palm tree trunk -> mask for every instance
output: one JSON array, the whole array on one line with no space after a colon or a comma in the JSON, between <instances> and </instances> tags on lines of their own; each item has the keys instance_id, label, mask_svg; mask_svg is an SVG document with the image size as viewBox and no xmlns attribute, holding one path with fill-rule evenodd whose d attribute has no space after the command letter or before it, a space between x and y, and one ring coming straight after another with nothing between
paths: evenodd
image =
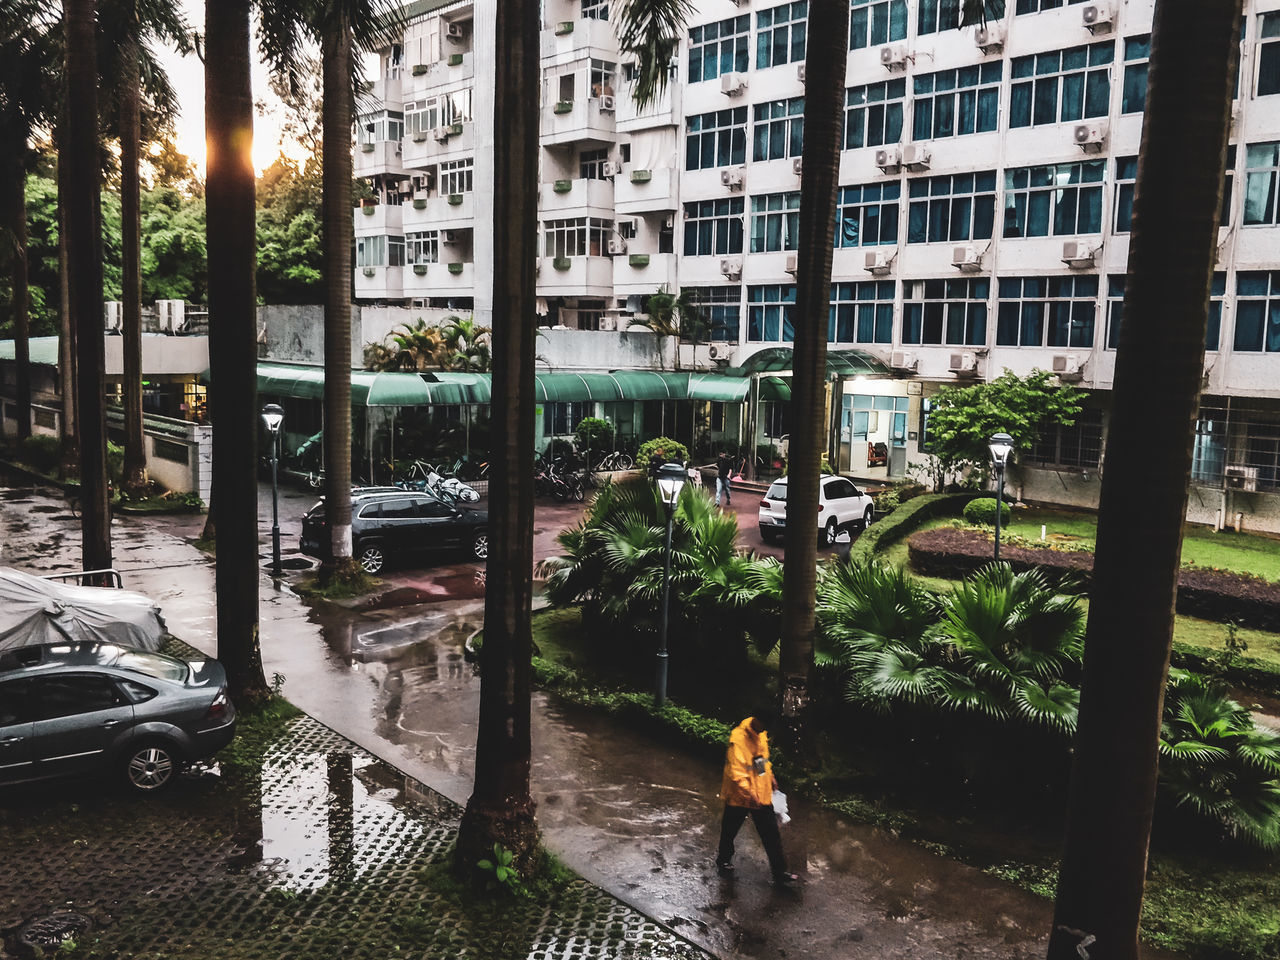
<instances>
[{"instance_id":1,"label":"palm tree trunk","mask_svg":"<svg viewBox=\"0 0 1280 960\"><path fill-rule=\"evenodd\" d=\"M206 218L209 296L211 388L210 407L214 427L213 490L221 515L215 570L216 582L218 655L226 667L232 696L239 702L269 697L263 673L258 632L258 546L256 456L258 431L256 378L255 229L255 181L251 158L253 115L250 74L250 0L216 0L206 5L206 118L207 140Z\"/></svg>"},{"instance_id":2,"label":"palm tree trunk","mask_svg":"<svg viewBox=\"0 0 1280 960\"><path fill-rule=\"evenodd\" d=\"M55 133L59 158L57 170L59 233L59 337L58 376L62 403L60 476L65 479L77 469L78 449L77 437L76 358L74 331L71 323L66 220L67 188L67 176L66 149L65 92L64 88L62 118Z\"/></svg>"},{"instance_id":3,"label":"palm tree trunk","mask_svg":"<svg viewBox=\"0 0 1280 960\"><path fill-rule=\"evenodd\" d=\"M335 3L327 14L322 39L323 81L322 137L323 141L322 191L325 287L325 342L324 439L326 516L331 540L331 559L322 571L322 579L351 579L356 573L352 555L351 520L351 253L353 233L351 131L353 120L352 64L353 44L351 24L341 3Z\"/></svg>"},{"instance_id":4,"label":"palm tree trunk","mask_svg":"<svg viewBox=\"0 0 1280 960\"><path fill-rule=\"evenodd\" d=\"M25 197L26 173L25 164L26 134L19 132L16 138L18 142L12 146L13 154L8 177L10 218L13 235L12 254L10 258L11 272L11 311L15 349L17 420L17 435L20 440L31 435L31 392L29 338L28 242Z\"/></svg>"},{"instance_id":5,"label":"palm tree trunk","mask_svg":"<svg viewBox=\"0 0 1280 960\"><path fill-rule=\"evenodd\" d=\"M491 542L486 586L485 639L481 655L482 684L473 791L461 821L455 856L455 870L468 872L499 843L514 853L519 867L530 867L538 839L534 802L530 794L531 741L530 736L532 562L533 558L533 475L534 405L536 208L539 118L539 5L529 0L502 0L496 10L493 209L505 212L504 251L494 262L492 357L493 387L492 459L489 527Z\"/></svg>"},{"instance_id":6,"label":"palm tree trunk","mask_svg":"<svg viewBox=\"0 0 1280 960\"><path fill-rule=\"evenodd\" d=\"M122 299L124 430L125 439L123 487L129 493L137 493L146 488L147 476L142 404L140 235L139 151L141 134L140 123L139 50L137 42L130 42L120 56L125 75L121 79L119 110L121 157L122 271ZM138 28L135 22L131 34L136 37Z\"/></svg>"},{"instance_id":7,"label":"palm tree trunk","mask_svg":"<svg viewBox=\"0 0 1280 960\"><path fill-rule=\"evenodd\" d=\"M1067 828L1049 958L1073 958L1084 934L1098 938L1087 950L1095 960L1132 960L1138 956L1138 934L1157 777L1157 748L1169 661L1183 524L1186 513L1194 431L1203 371L1204 337L1216 243L1233 85L1237 69L1241 0L1166 0L1156 6L1123 319L1118 349L1107 444ZM1159 370L1158 390L1150 374Z\"/></svg>"},{"instance_id":8,"label":"palm tree trunk","mask_svg":"<svg viewBox=\"0 0 1280 960\"><path fill-rule=\"evenodd\" d=\"M82 511L82 561L84 570L112 567L108 501L105 418L103 405L104 351L102 316L102 248L100 230L97 99L94 0L63 0L66 37L67 109L66 153L62 159L67 165L67 208L65 214L67 240L71 319L76 341L79 444Z\"/></svg>"},{"instance_id":9,"label":"palm tree trunk","mask_svg":"<svg viewBox=\"0 0 1280 960\"><path fill-rule=\"evenodd\" d=\"M784 568L780 657L782 685L782 714L794 747L805 744L804 723L813 668L820 457L823 450L828 311L842 128L849 7L847 0L812 0L809 10L802 187L800 215L792 389L792 421L788 467L787 526L787 561Z\"/></svg>"}]
</instances>

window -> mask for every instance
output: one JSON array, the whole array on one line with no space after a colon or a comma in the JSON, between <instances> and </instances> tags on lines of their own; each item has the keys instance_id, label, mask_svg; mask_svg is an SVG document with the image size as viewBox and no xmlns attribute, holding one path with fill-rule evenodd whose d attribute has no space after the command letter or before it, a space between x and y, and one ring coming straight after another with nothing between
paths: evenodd
<instances>
[{"instance_id":1,"label":"window","mask_svg":"<svg viewBox=\"0 0 1280 960\"><path fill-rule=\"evenodd\" d=\"M894 293L894 281L861 281L832 284L828 332L828 341L835 343L892 343Z\"/></svg>"},{"instance_id":2,"label":"window","mask_svg":"<svg viewBox=\"0 0 1280 960\"><path fill-rule=\"evenodd\" d=\"M921 35L946 31L958 28L960 24L961 0L918 0L917 33Z\"/></svg>"},{"instance_id":3,"label":"window","mask_svg":"<svg viewBox=\"0 0 1280 960\"><path fill-rule=\"evenodd\" d=\"M1278 222L1276 197L1277 189L1277 177L1280 172L1280 141L1246 145L1246 186L1244 220L1245 225L1274 224Z\"/></svg>"},{"instance_id":4,"label":"window","mask_svg":"<svg viewBox=\"0 0 1280 960\"><path fill-rule=\"evenodd\" d=\"M1051 9L1060 8L1070 4L1079 4L1086 0L1017 0L1015 11L1017 15L1029 14Z\"/></svg>"},{"instance_id":5,"label":"window","mask_svg":"<svg viewBox=\"0 0 1280 960\"><path fill-rule=\"evenodd\" d=\"M1084 409L1077 414L1072 425L1052 423L1042 426L1039 435L1029 451L1022 455L1022 463L1069 467L1080 469L1096 469L1100 464L1102 445L1102 411L1095 409Z\"/></svg>"},{"instance_id":6,"label":"window","mask_svg":"<svg viewBox=\"0 0 1280 960\"><path fill-rule=\"evenodd\" d=\"M591 97L596 98L615 95L613 83L617 67L616 63L594 59L590 60L590 81Z\"/></svg>"},{"instance_id":7,"label":"window","mask_svg":"<svg viewBox=\"0 0 1280 960\"><path fill-rule=\"evenodd\" d=\"M996 171L986 171L977 173L909 180L908 243L926 243L988 239L992 238L996 197Z\"/></svg>"},{"instance_id":8,"label":"window","mask_svg":"<svg viewBox=\"0 0 1280 960\"><path fill-rule=\"evenodd\" d=\"M688 288L684 291L701 312L708 329L708 339L712 341L738 343L741 338L740 326L741 322L741 287L735 286Z\"/></svg>"},{"instance_id":9,"label":"window","mask_svg":"<svg viewBox=\"0 0 1280 960\"><path fill-rule=\"evenodd\" d=\"M544 436L556 436L569 434L583 418L590 416L592 412L590 402L557 402L544 404Z\"/></svg>"},{"instance_id":10,"label":"window","mask_svg":"<svg viewBox=\"0 0 1280 960\"><path fill-rule=\"evenodd\" d=\"M757 13L757 54L756 67L761 69L805 60L807 0L793 0L793 2Z\"/></svg>"},{"instance_id":11,"label":"window","mask_svg":"<svg viewBox=\"0 0 1280 960\"><path fill-rule=\"evenodd\" d=\"M1121 112L1126 114L1137 113L1144 111L1147 85L1148 63L1150 52L1150 35L1124 39L1124 68Z\"/></svg>"},{"instance_id":12,"label":"window","mask_svg":"<svg viewBox=\"0 0 1280 960\"><path fill-rule=\"evenodd\" d=\"M581 0L581 14L584 19L591 19L605 21L609 21L609 4L608 0Z\"/></svg>"},{"instance_id":13,"label":"window","mask_svg":"<svg viewBox=\"0 0 1280 960\"><path fill-rule=\"evenodd\" d=\"M689 29L689 53L688 82L693 83L713 79L725 73L735 72L744 73L749 67L750 29L750 14L746 14L699 27Z\"/></svg>"},{"instance_id":14,"label":"window","mask_svg":"<svg viewBox=\"0 0 1280 960\"><path fill-rule=\"evenodd\" d=\"M1237 274L1237 293L1234 344L1234 350L1241 352L1280 352L1280 271L1245 271Z\"/></svg>"},{"instance_id":15,"label":"window","mask_svg":"<svg viewBox=\"0 0 1280 960\"><path fill-rule=\"evenodd\" d=\"M997 345L1006 346L1040 346L1090 349L1093 345L1094 320L1099 286L1097 276L1004 278L998 281Z\"/></svg>"},{"instance_id":16,"label":"window","mask_svg":"<svg viewBox=\"0 0 1280 960\"><path fill-rule=\"evenodd\" d=\"M746 137L747 107L737 108L692 116L687 120L686 159L686 169L695 170L743 164L746 158Z\"/></svg>"},{"instance_id":17,"label":"window","mask_svg":"<svg viewBox=\"0 0 1280 960\"><path fill-rule=\"evenodd\" d=\"M892 80L848 89L846 96L845 129L845 149L896 143L901 139L905 93L905 78Z\"/></svg>"},{"instance_id":18,"label":"window","mask_svg":"<svg viewBox=\"0 0 1280 960\"><path fill-rule=\"evenodd\" d=\"M38 717L38 704L33 691L35 680L23 678L0 684L0 727L33 722Z\"/></svg>"},{"instance_id":19,"label":"window","mask_svg":"<svg viewBox=\"0 0 1280 960\"><path fill-rule=\"evenodd\" d=\"M1116 158L1114 208L1115 206L1114 233L1127 233L1131 231L1132 221L1132 208L1136 184L1137 166L1137 156ZM1236 157L1236 145L1229 145L1227 149L1227 157L1224 181L1222 207L1220 213L1220 225L1225 226L1230 223L1233 186Z\"/></svg>"},{"instance_id":20,"label":"window","mask_svg":"<svg viewBox=\"0 0 1280 960\"><path fill-rule=\"evenodd\" d=\"M886 43L905 39L907 32L907 0L852 0L849 48L854 49L879 46Z\"/></svg>"},{"instance_id":21,"label":"window","mask_svg":"<svg viewBox=\"0 0 1280 960\"><path fill-rule=\"evenodd\" d=\"M851 247L898 243L899 201L902 184L896 181L862 186L845 187L840 190L837 211L835 241L836 247Z\"/></svg>"},{"instance_id":22,"label":"window","mask_svg":"<svg viewBox=\"0 0 1280 960\"><path fill-rule=\"evenodd\" d=\"M745 200L741 196L684 204L684 256L708 256L738 254L743 253L744 219Z\"/></svg>"},{"instance_id":23,"label":"window","mask_svg":"<svg viewBox=\"0 0 1280 960\"><path fill-rule=\"evenodd\" d=\"M356 267L377 267L386 265L386 236L381 236L356 237Z\"/></svg>"},{"instance_id":24,"label":"window","mask_svg":"<svg viewBox=\"0 0 1280 960\"><path fill-rule=\"evenodd\" d=\"M904 298L902 328L902 343L909 344L985 345L990 281L986 277L960 279L904 281Z\"/></svg>"},{"instance_id":25,"label":"window","mask_svg":"<svg viewBox=\"0 0 1280 960\"><path fill-rule=\"evenodd\" d=\"M1005 172L1004 237L1038 237L1101 233L1102 183L1104 176L1105 160L1012 169Z\"/></svg>"},{"instance_id":26,"label":"window","mask_svg":"<svg viewBox=\"0 0 1280 960\"><path fill-rule=\"evenodd\" d=\"M1280 94L1280 12L1270 12L1259 15L1258 71L1257 96Z\"/></svg>"},{"instance_id":27,"label":"window","mask_svg":"<svg viewBox=\"0 0 1280 960\"><path fill-rule=\"evenodd\" d=\"M384 111L363 116L358 121L358 139L361 144L371 144L400 141L404 135L404 113Z\"/></svg>"},{"instance_id":28,"label":"window","mask_svg":"<svg viewBox=\"0 0 1280 960\"><path fill-rule=\"evenodd\" d=\"M434 128L441 126L438 98L433 97L418 101L412 101L405 103L405 111L404 118L406 131L411 135L418 134L430 135Z\"/></svg>"},{"instance_id":29,"label":"window","mask_svg":"<svg viewBox=\"0 0 1280 960\"><path fill-rule=\"evenodd\" d=\"M804 98L788 99L755 105L754 110L753 138L754 142L753 158L756 162L801 156L803 145L804 113Z\"/></svg>"},{"instance_id":30,"label":"window","mask_svg":"<svg viewBox=\"0 0 1280 960\"><path fill-rule=\"evenodd\" d=\"M913 80L913 140L927 140L996 130L998 125L1000 90L1003 72L1003 61L915 76Z\"/></svg>"},{"instance_id":31,"label":"window","mask_svg":"<svg viewBox=\"0 0 1280 960\"><path fill-rule=\"evenodd\" d=\"M795 288L793 284L748 286L748 342L790 342L794 340L793 311L795 300Z\"/></svg>"},{"instance_id":32,"label":"window","mask_svg":"<svg viewBox=\"0 0 1280 960\"><path fill-rule=\"evenodd\" d=\"M109 677L93 675L61 675L38 678L35 683L35 698L40 706L39 716L43 719L53 719L110 709L125 704L125 700Z\"/></svg>"},{"instance_id":33,"label":"window","mask_svg":"<svg viewBox=\"0 0 1280 960\"><path fill-rule=\"evenodd\" d=\"M1110 275L1108 279L1106 347L1110 349L1116 349L1123 312L1123 303L1126 283L1124 275ZM1212 280L1209 313L1207 319L1205 345L1207 351L1216 351L1220 349L1220 338L1221 318L1226 286L1226 273L1216 272Z\"/></svg>"},{"instance_id":34,"label":"window","mask_svg":"<svg viewBox=\"0 0 1280 960\"><path fill-rule=\"evenodd\" d=\"M390 52L385 61L385 76L389 79L393 79L398 78L401 74L403 58L403 49L402 44L396 43L392 43Z\"/></svg>"},{"instance_id":35,"label":"window","mask_svg":"<svg viewBox=\"0 0 1280 960\"><path fill-rule=\"evenodd\" d=\"M433 231L410 233L406 235L407 263L412 264L425 264L438 262L438 231Z\"/></svg>"},{"instance_id":36,"label":"window","mask_svg":"<svg viewBox=\"0 0 1280 960\"><path fill-rule=\"evenodd\" d=\"M570 219L546 221L543 226L545 256L556 258L569 258L583 256L603 256L606 248L607 239L613 232L613 222L599 219L574 218Z\"/></svg>"},{"instance_id":37,"label":"window","mask_svg":"<svg viewBox=\"0 0 1280 960\"><path fill-rule=\"evenodd\" d=\"M1014 58L1011 65L1010 127L1023 127L1074 121L1085 118L1106 116L1109 108L1110 84L1110 65L1114 58L1114 42L1105 42L1091 45Z\"/></svg>"},{"instance_id":38,"label":"window","mask_svg":"<svg viewBox=\"0 0 1280 960\"><path fill-rule=\"evenodd\" d=\"M387 248L388 266L395 267L405 265L406 247L405 238L402 236L387 236Z\"/></svg>"},{"instance_id":39,"label":"window","mask_svg":"<svg viewBox=\"0 0 1280 960\"><path fill-rule=\"evenodd\" d=\"M469 193L473 191L473 179L474 161L470 158L462 160L444 162L440 163L440 186L439 191L442 196Z\"/></svg>"},{"instance_id":40,"label":"window","mask_svg":"<svg viewBox=\"0 0 1280 960\"><path fill-rule=\"evenodd\" d=\"M782 193L755 196L751 198L751 253L797 250L800 191Z\"/></svg>"},{"instance_id":41,"label":"window","mask_svg":"<svg viewBox=\"0 0 1280 960\"><path fill-rule=\"evenodd\" d=\"M605 179L604 166L609 157L607 148L596 150L582 151L579 157L579 179L592 179L596 180Z\"/></svg>"}]
</instances>

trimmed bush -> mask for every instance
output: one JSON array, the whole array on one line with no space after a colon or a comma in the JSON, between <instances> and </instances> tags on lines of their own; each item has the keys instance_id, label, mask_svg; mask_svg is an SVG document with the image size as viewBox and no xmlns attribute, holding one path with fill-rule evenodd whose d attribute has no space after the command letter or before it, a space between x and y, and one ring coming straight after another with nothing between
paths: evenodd
<instances>
[{"instance_id":1,"label":"trimmed bush","mask_svg":"<svg viewBox=\"0 0 1280 960\"><path fill-rule=\"evenodd\" d=\"M925 522L939 516L958 515L963 506L976 495L970 493L952 494L929 494L917 497L899 507L888 517L874 523L858 537L851 547L849 555L850 562L856 563L868 560L878 551L914 531Z\"/></svg>"},{"instance_id":2,"label":"trimmed bush","mask_svg":"<svg viewBox=\"0 0 1280 960\"><path fill-rule=\"evenodd\" d=\"M648 470L669 462L684 463L689 460L689 452L686 446L678 441L665 437L659 437L645 442L640 446L636 458L636 467Z\"/></svg>"},{"instance_id":3,"label":"trimmed bush","mask_svg":"<svg viewBox=\"0 0 1280 960\"><path fill-rule=\"evenodd\" d=\"M20 442L20 458L27 464L39 471L45 473L50 473L56 470L59 464L60 456L60 441L57 437L46 435L31 435Z\"/></svg>"},{"instance_id":4,"label":"trimmed bush","mask_svg":"<svg viewBox=\"0 0 1280 960\"><path fill-rule=\"evenodd\" d=\"M971 501L964 507L963 514L964 519L972 524L979 525L994 526L996 517L997 501L993 498L981 497ZM1005 524L1009 521L1011 512L1008 504L1000 504L1001 516L1001 523Z\"/></svg>"}]
</instances>

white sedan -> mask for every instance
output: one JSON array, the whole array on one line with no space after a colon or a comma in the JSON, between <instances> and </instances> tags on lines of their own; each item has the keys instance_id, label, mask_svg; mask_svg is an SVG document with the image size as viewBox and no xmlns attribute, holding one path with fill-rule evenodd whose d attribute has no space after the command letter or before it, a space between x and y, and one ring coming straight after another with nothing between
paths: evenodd
<instances>
[{"instance_id":1,"label":"white sedan","mask_svg":"<svg viewBox=\"0 0 1280 960\"><path fill-rule=\"evenodd\" d=\"M872 522L874 511L873 499L861 491L848 479L824 474L820 478L820 487L817 526L820 542L828 546L833 544L841 530L865 529ZM767 542L774 542L786 532L787 478L783 477L773 483L759 505L759 527L762 538Z\"/></svg>"}]
</instances>

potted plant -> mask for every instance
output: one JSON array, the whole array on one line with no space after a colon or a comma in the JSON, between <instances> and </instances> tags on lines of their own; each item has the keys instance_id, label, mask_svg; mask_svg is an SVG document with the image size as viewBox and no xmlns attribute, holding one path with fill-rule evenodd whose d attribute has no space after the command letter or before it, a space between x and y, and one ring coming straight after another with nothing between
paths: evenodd
<instances>
[{"instance_id":1,"label":"potted plant","mask_svg":"<svg viewBox=\"0 0 1280 960\"><path fill-rule=\"evenodd\" d=\"M555 36L564 36L572 33L575 25L573 21L563 21L558 23L555 29Z\"/></svg>"},{"instance_id":2,"label":"potted plant","mask_svg":"<svg viewBox=\"0 0 1280 960\"><path fill-rule=\"evenodd\" d=\"M561 194L571 192L574 183L571 180L563 179L558 179L554 181L553 189L555 193Z\"/></svg>"},{"instance_id":3,"label":"potted plant","mask_svg":"<svg viewBox=\"0 0 1280 960\"><path fill-rule=\"evenodd\" d=\"M463 272L464 264L461 262L454 262L448 264L447 268L449 273L455 275L459 275Z\"/></svg>"},{"instance_id":4,"label":"potted plant","mask_svg":"<svg viewBox=\"0 0 1280 960\"><path fill-rule=\"evenodd\" d=\"M421 76L428 72L429 68L427 64L415 64L412 68L412 76Z\"/></svg>"},{"instance_id":5,"label":"potted plant","mask_svg":"<svg viewBox=\"0 0 1280 960\"><path fill-rule=\"evenodd\" d=\"M571 260L567 257L555 257L553 260L553 268L559 271L565 271L570 269L571 265Z\"/></svg>"},{"instance_id":6,"label":"potted plant","mask_svg":"<svg viewBox=\"0 0 1280 960\"><path fill-rule=\"evenodd\" d=\"M558 115L563 115L572 112L573 108L573 100L563 100L557 102L553 108L553 112Z\"/></svg>"},{"instance_id":7,"label":"potted plant","mask_svg":"<svg viewBox=\"0 0 1280 960\"><path fill-rule=\"evenodd\" d=\"M640 253L642 254L633 254L629 255L628 262L631 267L640 268L646 267L650 261L650 254Z\"/></svg>"},{"instance_id":8,"label":"potted plant","mask_svg":"<svg viewBox=\"0 0 1280 960\"><path fill-rule=\"evenodd\" d=\"M463 194L458 193L448 194L448 201L449 205L456 206L461 205L463 201Z\"/></svg>"},{"instance_id":9,"label":"potted plant","mask_svg":"<svg viewBox=\"0 0 1280 960\"><path fill-rule=\"evenodd\" d=\"M448 58L448 66L458 66L462 65L464 57L463 53L451 53Z\"/></svg>"},{"instance_id":10,"label":"potted plant","mask_svg":"<svg viewBox=\"0 0 1280 960\"><path fill-rule=\"evenodd\" d=\"M425 275L427 272L427 264L423 263L415 263L413 266L413 272L417 275Z\"/></svg>"},{"instance_id":11,"label":"potted plant","mask_svg":"<svg viewBox=\"0 0 1280 960\"><path fill-rule=\"evenodd\" d=\"M629 180L633 183L646 183L651 181L653 173L649 170L636 169L631 171Z\"/></svg>"}]
</instances>

